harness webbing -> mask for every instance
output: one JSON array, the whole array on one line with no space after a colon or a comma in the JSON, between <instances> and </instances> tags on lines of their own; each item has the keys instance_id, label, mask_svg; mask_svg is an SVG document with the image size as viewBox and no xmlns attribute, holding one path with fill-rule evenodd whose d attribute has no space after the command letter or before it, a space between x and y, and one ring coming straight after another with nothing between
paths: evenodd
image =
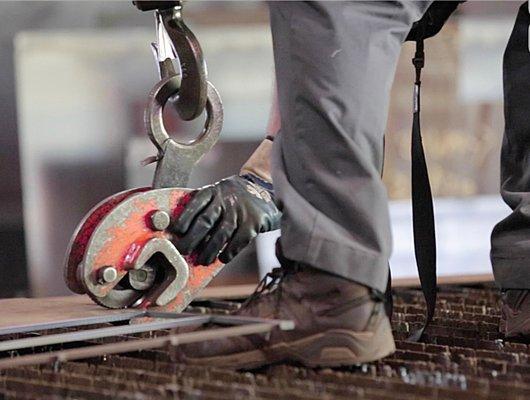
<instances>
[{"instance_id":1,"label":"harness webbing","mask_svg":"<svg viewBox=\"0 0 530 400\"><path fill-rule=\"evenodd\" d=\"M411 139L411 156L412 210L414 245L417 267L422 290L425 298L427 310L425 323L421 328L413 332L409 338L410 340L419 341L422 337L425 329L433 319L436 304L437 294L436 254L435 226L432 194L422 141L420 121L420 107L421 73L425 60L423 40L417 40L416 45L416 51L412 62L415 68L414 99L412 134Z\"/></svg>"}]
</instances>

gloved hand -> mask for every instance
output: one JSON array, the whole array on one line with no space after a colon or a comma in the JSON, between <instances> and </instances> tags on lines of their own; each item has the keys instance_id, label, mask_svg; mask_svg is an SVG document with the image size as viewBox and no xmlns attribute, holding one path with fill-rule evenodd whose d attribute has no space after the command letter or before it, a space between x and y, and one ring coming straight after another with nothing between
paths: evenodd
<instances>
[{"instance_id":1,"label":"gloved hand","mask_svg":"<svg viewBox=\"0 0 530 400\"><path fill-rule=\"evenodd\" d=\"M183 254L198 253L197 261L202 265L207 265L213 262L218 255L222 262L227 263L233 258L259 233L279 228L281 214L274 203L271 193L272 187L266 189L267 183L252 175L230 177L200 189L193 194L191 200L185 206L184 210L173 224L171 228L179 237L175 244L178 250Z\"/></svg>"},{"instance_id":2,"label":"gloved hand","mask_svg":"<svg viewBox=\"0 0 530 400\"><path fill-rule=\"evenodd\" d=\"M449 17L463 1L434 1L429 7L421 19L414 23L405 41L415 41L429 38L437 34L442 28Z\"/></svg>"}]
</instances>

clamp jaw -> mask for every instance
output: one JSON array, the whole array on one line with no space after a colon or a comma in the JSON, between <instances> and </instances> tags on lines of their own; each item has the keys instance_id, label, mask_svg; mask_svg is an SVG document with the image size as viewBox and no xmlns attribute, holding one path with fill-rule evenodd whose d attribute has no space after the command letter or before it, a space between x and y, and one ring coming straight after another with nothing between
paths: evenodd
<instances>
[{"instance_id":1,"label":"clamp jaw","mask_svg":"<svg viewBox=\"0 0 530 400\"><path fill-rule=\"evenodd\" d=\"M74 293L86 294L98 304L110 308L142 307L157 306L169 311L178 312L183 310L224 266L218 259L209 265L199 265L193 256L182 256L174 245L179 239L169 228L189 200L192 189L186 188L192 168L212 147L219 137L223 121L222 104L218 93L212 84L206 80L206 67L200 46L192 32L183 24L180 2L136 2L137 7L147 9L161 3L166 7L156 12L158 43L152 46L160 64L161 79L150 92L144 118L146 132L158 151L156 169L152 187L131 189L111 196L94 207L79 224L67 249L64 273L66 284ZM192 143L180 143L171 138L164 126L162 115L164 106L173 100L182 119L192 120L206 110L207 116L204 129ZM179 59L181 75L174 71L172 59Z\"/></svg>"},{"instance_id":2,"label":"clamp jaw","mask_svg":"<svg viewBox=\"0 0 530 400\"><path fill-rule=\"evenodd\" d=\"M96 303L109 308L118 308L159 306L168 311L180 312L189 304L201 289L205 287L222 268L223 264L217 260L208 266L198 265L192 256L182 256L177 250L174 244L178 239L167 229L172 219L177 217L188 198L189 189L168 188L164 189L139 188L119 193L106 199L91 210L78 227L68 248L65 269L65 280L71 291L80 294L87 294Z\"/></svg>"}]
</instances>

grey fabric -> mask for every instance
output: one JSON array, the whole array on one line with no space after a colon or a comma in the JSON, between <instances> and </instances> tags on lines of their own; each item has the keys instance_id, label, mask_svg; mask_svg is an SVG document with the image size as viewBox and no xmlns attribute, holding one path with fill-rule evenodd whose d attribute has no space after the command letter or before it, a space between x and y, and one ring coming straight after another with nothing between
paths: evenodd
<instances>
[{"instance_id":1,"label":"grey fabric","mask_svg":"<svg viewBox=\"0 0 530 400\"><path fill-rule=\"evenodd\" d=\"M504 201L514 210L509 216L497 224L492 233L492 243L491 257L495 279L498 286L504 289L530 289L530 53L528 45L528 31L530 24L527 2L521 6L510 38L505 51L503 67L505 128L501 157L501 193Z\"/></svg>"},{"instance_id":2,"label":"grey fabric","mask_svg":"<svg viewBox=\"0 0 530 400\"><path fill-rule=\"evenodd\" d=\"M341 276L382 291L386 288L391 242L391 235L386 191L380 177L383 161L383 142L391 87L401 46L415 20L419 20L431 2L359 2L306 2L270 2L270 9L281 124L281 132L276 138L273 151L273 179L276 197L283 212L281 245L286 257Z\"/></svg>"}]
</instances>

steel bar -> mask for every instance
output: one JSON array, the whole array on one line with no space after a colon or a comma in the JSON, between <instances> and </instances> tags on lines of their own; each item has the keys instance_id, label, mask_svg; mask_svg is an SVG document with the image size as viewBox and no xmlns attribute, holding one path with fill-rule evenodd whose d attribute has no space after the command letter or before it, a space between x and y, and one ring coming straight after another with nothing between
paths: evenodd
<instances>
[{"instance_id":1,"label":"steel bar","mask_svg":"<svg viewBox=\"0 0 530 400\"><path fill-rule=\"evenodd\" d=\"M264 318L242 317L226 315L214 315L212 321L212 322L220 324L237 325L252 323L271 323L270 320ZM276 322L281 330L292 330L295 326L293 321L289 320L271 320Z\"/></svg>"},{"instance_id":2,"label":"steel bar","mask_svg":"<svg viewBox=\"0 0 530 400\"><path fill-rule=\"evenodd\" d=\"M125 321L135 318L172 319L169 321L159 321L104 328L83 330L78 331L11 340L0 342L0 351L7 351L42 346L96 339L166 329L209 323L214 323L226 325L244 325L262 323L277 326L283 330L289 330L295 328L292 321L234 316L211 315L187 313L175 313L151 311L134 311L127 312L122 315L115 315L92 317L84 319L76 319L59 321L55 323L37 324L32 326L12 327L4 328L3 331L12 334L17 333L36 332L46 329L55 329L59 328L88 326L92 324Z\"/></svg>"},{"instance_id":3,"label":"steel bar","mask_svg":"<svg viewBox=\"0 0 530 400\"><path fill-rule=\"evenodd\" d=\"M251 323L251 324L232 327L215 329L179 334L174 334L163 337L128 341L124 342L98 345L74 349L8 358L0 359L0 370L29 365L33 365L68 361L96 357L105 355L125 353L164 348L165 347L174 347L182 344L213 340L221 338L253 334L268 333L274 329L276 325L269 323Z\"/></svg>"},{"instance_id":4,"label":"steel bar","mask_svg":"<svg viewBox=\"0 0 530 400\"><path fill-rule=\"evenodd\" d=\"M135 324L97 329L83 330L72 332L12 340L0 342L0 351L4 351L15 350L40 346L74 342L123 335L180 327L206 323L211 320L211 316L204 316L200 315L190 316L184 318L180 317L175 318L175 313L173 316L167 317L173 319L170 321L154 322Z\"/></svg>"}]
</instances>

